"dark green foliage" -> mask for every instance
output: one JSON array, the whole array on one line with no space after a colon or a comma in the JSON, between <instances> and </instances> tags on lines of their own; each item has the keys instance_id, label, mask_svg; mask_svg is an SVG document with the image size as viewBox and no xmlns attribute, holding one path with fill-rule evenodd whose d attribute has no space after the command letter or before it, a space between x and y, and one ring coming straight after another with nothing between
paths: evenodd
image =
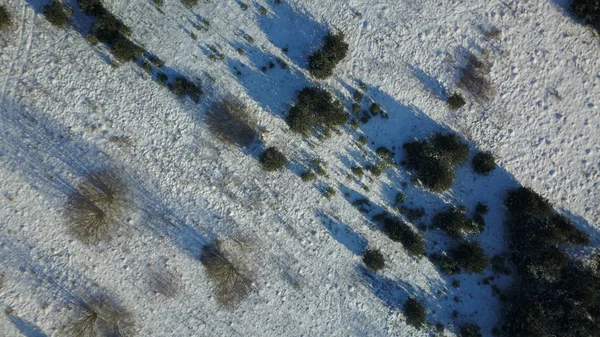
<instances>
[{"instance_id":1,"label":"dark green foliage","mask_svg":"<svg viewBox=\"0 0 600 337\"><path fill-rule=\"evenodd\" d=\"M476 234L481 233L476 223L468 218L462 209L455 207L451 207L434 216L432 223L434 227L442 229L449 236L454 239L460 239L465 234Z\"/></svg>"},{"instance_id":2,"label":"dark green foliage","mask_svg":"<svg viewBox=\"0 0 600 337\"><path fill-rule=\"evenodd\" d=\"M452 95L448 97L447 101L448 107L452 110L457 110L464 106L466 102L463 97L459 94L457 93L453 93Z\"/></svg>"},{"instance_id":3,"label":"dark green foliage","mask_svg":"<svg viewBox=\"0 0 600 337\"><path fill-rule=\"evenodd\" d=\"M406 200L407 196L406 194L402 192L398 192L396 195L395 200L395 205L397 206L401 204Z\"/></svg>"},{"instance_id":4,"label":"dark green foliage","mask_svg":"<svg viewBox=\"0 0 600 337\"><path fill-rule=\"evenodd\" d=\"M417 256L425 255L425 245L423 237L418 233L412 230L409 225L408 225L398 218L388 213L382 213L373 217L373 220L381 224L384 232L390 239L397 242L401 242L403 246L409 254Z\"/></svg>"},{"instance_id":5,"label":"dark green foliage","mask_svg":"<svg viewBox=\"0 0 600 337\"><path fill-rule=\"evenodd\" d=\"M380 164L378 165L369 165L368 168L369 172L374 176L378 177L379 176L383 173L383 170L384 166Z\"/></svg>"},{"instance_id":6,"label":"dark green foliage","mask_svg":"<svg viewBox=\"0 0 600 337\"><path fill-rule=\"evenodd\" d=\"M344 33L339 32L335 34L329 33L324 39L324 43L323 47L308 58L308 69L312 76L319 79L323 79L331 76L336 65L346 56L348 49L348 44L344 42Z\"/></svg>"},{"instance_id":7,"label":"dark green foliage","mask_svg":"<svg viewBox=\"0 0 600 337\"><path fill-rule=\"evenodd\" d=\"M312 87L308 87L301 90L298 95L296 105L291 108L287 117L287 121L291 129L306 136L312 131L316 129L324 131L336 126L342 125L347 121L348 115L344 113L343 105L338 101L333 99L331 95L328 91L318 88Z\"/></svg>"},{"instance_id":8,"label":"dark green foliage","mask_svg":"<svg viewBox=\"0 0 600 337\"><path fill-rule=\"evenodd\" d=\"M427 188L436 192L444 191L452 186L455 174L453 167L462 164L467 158L469 149L468 146L460 141L459 137L453 134L444 134L438 133L426 140L409 142L403 145L406 154L405 165L407 169L416 171L416 178Z\"/></svg>"},{"instance_id":9,"label":"dark green foliage","mask_svg":"<svg viewBox=\"0 0 600 337\"><path fill-rule=\"evenodd\" d=\"M485 228L485 220L484 216L480 213L475 213L472 220L473 222L477 227L479 233L483 232Z\"/></svg>"},{"instance_id":10,"label":"dark green foliage","mask_svg":"<svg viewBox=\"0 0 600 337\"><path fill-rule=\"evenodd\" d=\"M148 61L149 61L157 67L159 68L163 66L164 65L164 61L163 61L158 57L154 55L147 55L146 57Z\"/></svg>"},{"instance_id":11,"label":"dark green foliage","mask_svg":"<svg viewBox=\"0 0 600 337\"><path fill-rule=\"evenodd\" d=\"M422 218L422 217L426 215L425 209L421 207L413 208L408 207L404 213L403 213L409 220L414 222L415 221Z\"/></svg>"},{"instance_id":12,"label":"dark green foliage","mask_svg":"<svg viewBox=\"0 0 600 337\"><path fill-rule=\"evenodd\" d=\"M361 105L358 103L353 103L351 108L353 113L355 113L355 114L359 112L361 108Z\"/></svg>"},{"instance_id":13,"label":"dark green foliage","mask_svg":"<svg viewBox=\"0 0 600 337\"><path fill-rule=\"evenodd\" d=\"M374 115L375 115L381 112L381 108L379 104L375 103L372 103L370 106L370 112Z\"/></svg>"},{"instance_id":14,"label":"dark green foliage","mask_svg":"<svg viewBox=\"0 0 600 337\"><path fill-rule=\"evenodd\" d=\"M66 8L65 8L61 2L57 0L53 0L50 4L44 6L43 10L44 16L45 14L47 20L53 25L57 27L62 28L66 27L69 23L70 17L70 11Z\"/></svg>"},{"instance_id":15,"label":"dark green foliage","mask_svg":"<svg viewBox=\"0 0 600 337\"><path fill-rule=\"evenodd\" d=\"M583 20L584 20L598 32L600 32L600 1L596 0L571 0L570 5L572 12L578 17Z\"/></svg>"},{"instance_id":16,"label":"dark green foliage","mask_svg":"<svg viewBox=\"0 0 600 337\"><path fill-rule=\"evenodd\" d=\"M475 212L478 214L484 215L488 213L489 209L487 205L481 202L476 203Z\"/></svg>"},{"instance_id":17,"label":"dark green foliage","mask_svg":"<svg viewBox=\"0 0 600 337\"><path fill-rule=\"evenodd\" d=\"M480 327L475 324L466 324L460 327L460 337L482 337L481 331Z\"/></svg>"},{"instance_id":18,"label":"dark green foliage","mask_svg":"<svg viewBox=\"0 0 600 337\"><path fill-rule=\"evenodd\" d=\"M357 129L360 125L360 123L358 119L353 118L350 122L350 126L354 129Z\"/></svg>"},{"instance_id":19,"label":"dark green foliage","mask_svg":"<svg viewBox=\"0 0 600 337\"><path fill-rule=\"evenodd\" d=\"M265 151L260 157L259 162L261 163L262 167L265 171L274 171L278 170L282 168L287 164L287 160L284 154L280 152L277 148L273 147L268 147Z\"/></svg>"},{"instance_id":20,"label":"dark green foliage","mask_svg":"<svg viewBox=\"0 0 600 337\"><path fill-rule=\"evenodd\" d=\"M176 95L181 97L186 95L190 97L194 102L198 102L202 93L200 86L183 77L178 77L173 80L172 90Z\"/></svg>"},{"instance_id":21,"label":"dark green foliage","mask_svg":"<svg viewBox=\"0 0 600 337\"><path fill-rule=\"evenodd\" d=\"M353 95L354 101L355 99L358 103L359 102L363 99L364 95L361 91L357 90L356 90Z\"/></svg>"},{"instance_id":22,"label":"dark green foliage","mask_svg":"<svg viewBox=\"0 0 600 337\"><path fill-rule=\"evenodd\" d=\"M3 5L0 5L0 30L2 30L7 27L11 25L11 15Z\"/></svg>"},{"instance_id":23,"label":"dark green foliage","mask_svg":"<svg viewBox=\"0 0 600 337\"><path fill-rule=\"evenodd\" d=\"M194 7L198 4L198 0L181 0L182 3L185 7L190 8Z\"/></svg>"},{"instance_id":24,"label":"dark green foliage","mask_svg":"<svg viewBox=\"0 0 600 337\"><path fill-rule=\"evenodd\" d=\"M328 199L329 199L336 194L336 190L332 187L330 186L328 187L327 187L323 193L324 197Z\"/></svg>"},{"instance_id":25,"label":"dark green foliage","mask_svg":"<svg viewBox=\"0 0 600 337\"><path fill-rule=\"evenodd\" d=\"M101 41L105 43L112 44L124 36L129 35L132 30L127 26L120 20L111 13L105 11L101 14L99 16L94 25L92 30L94 35Z\"/></svg>"},{"instance_id":26,"label":"dark green foliage","mask_svg":"<svg viewBox=\"0 0 600 337\"><path fill-rule=\"evenodd\" d=\"M358 140L358 144L363 145L365 145L367 143L367 139L364 135L360 135L362 136L359 136Z\"/></svg>"},{"instance_id":27,"label":"dark green foliage","mask_svg":"<svg viewBox=\"0 0 600 337\"><path fill-rule=\"evenodd\" d=\"M529 188L519 187L508 192L505 202L508 212L508 226L512 259L517 271L517 276L507 301L507 312L504 318L503 330L508 336L525 337L549 337L553 336L578 337L591 337L600 335L600 277L596 271L569 260L569 256L561 249L565 245L581 245L588 244L589 240L586 234L578 230L565 216L555 213L549 202Z\"/></svg>"},{"instance_id":28,"label":"dark green foliage","mask_svg":"<svg viewBox=\"0 0 600 337\"><path fill-rule=\"evenodd\" d=\"M355 176L359 177L363 176L364 172L362 167L358 166L350 168L352 172Z\"/></svg>"},{"instance_id":29,"label":"dark green foliage","mask_svg":"<svg viewBox=\"0 0 600 337\"><path fill-rule=\"evenodd\" d=\"M223 98L220 102L212 104L207 112L205 120L211 133L218 139L226 144L230 145L234 144L240 147L248 147L257 137L257 123L251 112L243 102L232 96Z\"/></svg>"},{"instance_id":30,"label":"dark green foliage","mask_svg":"<svg viewBox=\"0 0 600 337\"><path fill-rule=\"evenodd\" d=\"M388 149L385 147L380 147L375 150L376 155L380 157L382 160L391 161L392 161L392 152Z\"/></svg>"},{"instance_id":31,"label":"dark green foliage","mask_svg":"<svg viewBox=\"0 0 600 337\"><path fill-rule=\"evenodd\" d=\"M530 188L524 187L519 187L508 192L507 196L505 200L505 205L511 215L520 216L529 216L537 218L548 218L552 215L553 211L552 205L550 204L548 200L538 194Z\"/></svg>"},{"instance_id":32,"label":"dark green foliage","mask_svg":"<svg viewBox=\"0 0 600 337\"><path fill-rule=\"evenodd\" d=\"M103 6L101 0L77 0L77 5L81 8L82 12L88 15L93 16L98 16L104 14L106 11Z\"/></svg>"},{"instance_id":33,"label":"dark green foliage","mask_svg":"<svg viewBox=\"0 0 600 337\"><path fill-rule=\"evenodd\" d=\"M425 322L426 315L424 306L416 299L411 297L412 298L408 298L403 307L405 316L406 316L406 320L407 324L411 325L417 328L421 328Z\"/></svg>"},{"instance_id":34,"label":"dark green foliage","mask_svg":"<svg viewBox=\"0 0 600 337\"><path fill-rule=\"evenodd\" d=\"M365 252L365 253L363 257L363 261L367 267L376 272L384 268L385 264L385 260L383 256L379 250L375 249L370 249Z\"/></svg>"},{"instance_id":35,"label":"dark green foliage","mask_svg":"<svg viewBox=\"0 0 600 337\"><path fill-rule=\"evenodd\" d=\"M164 4L164 0L153 0L155 6L158 8L162 7Z\"/></svg>"},{"instance_id":36,"label":"dark green foliage","mask_svg":"<svg viewBox=\"0 0 600 337\"><path fill-rule=\"evenodd\" d=\"M496 167L495 158L491 152L478 152L474 157L472 161L472 167L475 172L481 175L486 175L490 173Z\"/></svg>"},{"instance_id":37,"label":"dark green foliage","mask_svg":"<svg viewBox=\"0 0 600 337\"><path fill-rule=\"evenodd\" d=\"M450 275L456 274L463 270L468 273L481 273L489 264L489 258L478 244L473 242L462 242L457 246L448 251L446 254L435 254L431 256L431 261L438 266L443 273Z\"/></svg>"},{"instance_id":38,"label":"dark green foliage","mask_svg":"<svg viewBox=\"0 0 600 337\"><path fill-rule=\"evenodd\" d=\"M308 182L313 180L316 179L316 174L313 172L309 170L310 171L303 172L300 176L300 177L304 182Z\"/></svg>"},{"instance_id":39,"label":"dark green foliage","mask_svg":"<svg viewBox=\"0 0 600 337\"><path fill-rule=\"evenodd\" d=\"M125 37L119 37L112 45L113 53L117 60L122 62L133 61L139 56L143 53L143 49L138 46Z\"/></svg>"}]
</instances>

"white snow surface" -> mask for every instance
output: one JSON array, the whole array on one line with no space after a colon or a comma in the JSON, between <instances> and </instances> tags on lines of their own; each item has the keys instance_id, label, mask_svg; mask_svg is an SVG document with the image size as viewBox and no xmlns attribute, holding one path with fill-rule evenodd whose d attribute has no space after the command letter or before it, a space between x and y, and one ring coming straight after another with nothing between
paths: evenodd
<instances>
[{"instance_id":1,"label":"white snow surface","mask_svg":"<svg viewBox=\"0 0 600 337\"><path fill-rule=\"evenodd\" d=\"M487 337L499 320L499 300L482 280L492 274L444 276L427 259L410 257L399 243L391 241L351 204L360 193L380 208L391 208L397 190L408 194L407 205L424 207L428 216L411 224L429 223L433 214L451 204L464 205L471 211L478 200L490 205L486 230L478 239L491 257L505 249L502 200L508 188L520 185L533 187L589 234L597 246L600 214L600 41L591 31L568 15L561 3L545 0L382 1L290 0L249 2L245 12L235 0L202 2L189 11L179 1L167 0L159 13L151 1L105 1L106 7L133 29L132 39L162 59L170 70L202 81L204 93L199 104L177 98L131 62L112 68L107 47L90 45L75 28L59 29L49 24L41 13L42 0L7 0L5 5L13 15L13 26L0 33L0 229L0 271L5 277L0 303L10 310L0 318L0 336L59 336L70 311L69 297L99 291L108 292L133 314L139 336L430 336L436 331L432 326L418 330L406 324L402 306L409 295L425 303L428 322L443 324L449 337L464 323L476 322ZM464 135L473 149L493 151L500 166L489 176L475 176L468 163L459 169L453 189L435 194L410 184L410 173L401 168L386 170L382 177L346 179L351 167L375 161L374 148L395 146L396 159L401 161L402 143L450 128ZM89 247L68 236L63 215L66 198L58 179L77 185L82 173L109 165L119 169L139 204L154 211L143 214L132 207L121 220L123 230L108 241ZM284 118L298 90L309 84L323 85L348 107L359 80L366 84L365 95L389 113L389 119L374 118L357 130L346 127L326 141L303 139L289 130ZM268 132L264 146L277 146L291 160L288 169L270 174L261 170L256 158L260 150L225 147L211 136L202 118L208 106L227 94L242 97ZM215 237L243 237L252 242L240 258L252 270L255 291L232 310L219 306L198 257L202 244ZM455 90L460 47L485 56L491 64L490 77L498 92L491 103L470 103L453 113L439 97ZM312 79L306 70L306 57L320 46L323 37L329 29L344 31L350 52L325 82ZM149 266L163 265L179 279L180 289L173 299L150 293L144 281ZM361 272L361 256L367 245L381 249L386 259L386 268L370 279ZM327 161L327 175L307 184L297 176L313 157ZM428 252L435 252L452 242L437 230L424 231ZM160 231L162 218L181 224L182 233ZM278 56L290 66L260 71ZM500 39L485 39L483 32L495 26L501 30ZM366 154L355 142L360 133L369 138ZM221 50L224 60L209 60L210 46ZM329 201L321 195L325 185L339 190ZM210 22L207 30L197 30L192 26L204 18ZM503 287L509 278L501 277L493 282ZM246 33L254 38L253 45L245 41ZM265 16L258 11L261 5L269 10ZM451 286L454 279L460 280L460 288Z\"/></svg>"}]
</instances>

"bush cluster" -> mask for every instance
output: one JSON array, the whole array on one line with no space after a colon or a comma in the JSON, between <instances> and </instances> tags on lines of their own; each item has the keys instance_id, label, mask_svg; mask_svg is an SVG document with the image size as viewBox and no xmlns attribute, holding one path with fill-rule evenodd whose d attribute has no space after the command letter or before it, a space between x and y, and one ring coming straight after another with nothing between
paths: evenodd
<instances>
[{"instance_id":1,"label":"bush cluster","mask_svg":"<svg viewBox=\"0 0 600 337\"><path fill-rule=\"evenodd\" d=\"M374 271L378 271L384 268L385 264L385 260L383 256L379 250L375 249L370 249L365 252L365 253L363 257L363 261L367 267Z\"/></svg>"},{"instance_id":2,"label":"bush cluster","mask_svg":"<svg viewBox=\"0 0 600 337\"><path fill-rule=\"evenodd\" d=\"M465 234L480 234L480 227L472 220L468 218L464 209L456 207L451 207L435 215L432 221L433 226L442 230L452 238L455 239L460 239Z\"/></svg>"},{"instance_id":3,"label":"bush cluster","mask_svg":"<svg viewBox=\"0 0 600 337\"><path fill-rule=\"evenodd\" d=\"M341 31L335 34L329 33L324 39L324 45L320 50L309 56L308 61L308 69L312 76L319 79L323 79L331 76L336 65L346 56L348 49L348 44L344 42L344 35Z\"/></svg>"},{"instance_id":4,"label":"bush cluster","mask_svg":"<svg viewBox=\"0 0 600 337\"><path fill-rule=\"evenodd\" d=\"M515 336L547 337L546 336L587 337L598 336L600 328L600 276L597 271L570 260L568 254L562 249L566 245L586 245L589 241L587 235L577 229L566 217L555 212L551 204L544 198L529 188L521 187L509 191L504 202L508 212L507 221L512 259L518 272L506 303L507 308L502 327L506 335Z\"/></svg>"},{"instance_id":5,"label":"bush cluster","mask_svg":"<svg viewBox=\"0 0 600 337\"><path fill-rule=\"evenodd\" d=\"M405 143L403 146L406 155L404 163L406 168L410 170L416 171L416 178L427 188L436 192L440 192L448 189L452 186L455 176L454 167L463 163L467 160L469 149L468 145L462 142L457 135L448 133L448 134L437 133L429 138L424 140Z\"/></svg>"},{"instance_id":6,"label":"bush cluster","mask_svg":"<svg viewBox=\"0 0 600 337\"><path fill-rule=\"evenodd\" d=\"M600 2L597 0L571 0L570 6L573 13L578 17L583 20L584 20L598 32L600 33Z\"/></svg>"},{"instance_id":7,"label":"bush cluster","mask_svg":"<svg viewBox=\"0 0 600 337\"><path fill-rule=\"evenodd\" d=\"M407 324L411 325L417 328L421 328L424 325L426 316L425 308L417 299L410 297L412 298L408 298L403 307L405 316L406 316L406 320Z\"/></svg>"},{"instance_id":8,"label":"bush cluster","mask_svg":"<svg viewBox=\"0 0 600 337\"><path fill-rule=\"evenodd\" d=\"M0 5L0 30L2 30L11 25L11 16L7 9L2 5Z\"/></svg>"},{"instance_id":9,"label":"bush cluster","mask_svg":"<svg viewBox=\"0 0 600 337\"><path fill-rule=\"evenodd\" d=\"M284 154L280 152L277 148L273 147L268 147L263 153L260 157L259 161L265 171L274 171L278 170L282 168L287 164L287 160Z\"/></svg>"},{"instance_id":10,"label":"bush cluster","mask_svg":"<svg viewBox=\"0 0 600 337\"><path fill-rule=\"evenodd\" d=\"M478 152L473 158L472 163L472 167L475 172L481 175L487 175L494 170L496 166L495 159L492 153L487 151L485 152Z\"/></svg>"},{"instance_id":11,"label":"bush cluster","mask_svg":"<svg viewBox=\"0 0 600 337\"><path fill-rule=\"evenodd\" d=\"M400 242L409 254L417 256L421 256L425 254L425 245L423 237L418 233L411 229L411 227L398 218L388 213L382 213L373 217L373 220L381 224L384 233L393 241Z\"/></svg>"},{"instance_id":12,"label":"bush cluster","mask_svg":"<svg viewBox=\"0 0 600 337\"><path fill-rule=\"evenodd\" d=\"M464 106L466 102L462 96L458 93L454 93L448 97L447 101L448 107L452 110L457 110Z\"/></svg>"},{"instance_id":13,"label":"bush cluster","mask_svg":"<svg viewBox=\"0 0 600 337\"><path fill-rule=\"evenodd\" d=\"M66 27L68 25L70 18L70 10L66 8L59 0L54 0L49 4L43 7L43 12L47 20L53 25L60 28Z\"/></svg>"},{"instance_id":14,"label":"bush cluster","mask_svg":"<svg viewBox=\"0 0 600 337\"><path fill-rule=\"evenodd\" d=\"M481 273L489 266L489 258L478 243L464 241L457 246L451 249L445 254L435 254L431 256L432 262L436 264L445 274L452 275L459 273L463 270L468 273Z\"/></svg>"},{"instance_id":15,"label":"bush cluster","mask_svg":"<svg viewBox=\"0 0 600 337\"><path fill-rule=\"evenodd\" d=\"M181 97L186 95L190 97L195 103L199 102L200 97L202 94L202 90L200 86L184 77L179 76L175 78L171 86L172 90L174 94Z\"/></svg>"},{"instance_id":16,"label":"bush cluster","mask_svg":"<svg viewBox=\"0 0 600 337\"><path fill-rule=\"evenodd\" d=\"M460 327L460 337L482 337L481 331L480 327L475 324L466 324Z\"/></svg>"},{"instance_id":17,"label":"bush cluster","mask_svg":"<svg viewBox=\"0 0 600 337\"><path fill-rule=\"evenodd\" d=\"M343 105L338 101L333 99L331 94L327 91L323 89L312 87L306 87L299 92L297 99L297 104L290 109L287 119L288 124L292 130L306 136L311 132L315 130L325 131L336 126L343 125L347 120L348 116L344 112Z\"/></svg>"}]
</instances>

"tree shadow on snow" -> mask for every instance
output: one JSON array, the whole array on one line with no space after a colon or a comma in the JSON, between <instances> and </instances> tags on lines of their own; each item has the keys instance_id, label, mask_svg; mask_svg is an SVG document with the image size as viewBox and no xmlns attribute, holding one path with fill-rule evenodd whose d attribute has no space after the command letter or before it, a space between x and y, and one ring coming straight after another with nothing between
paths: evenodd
<instances>
[{"instance_id":1,"label":"tree shadow on snow","mask_svg":"<svg viewBox=\"0 0 600 337\"><path fill-rule=\"evenodd\" d=\"M306 69L308 56L318 49L324 36L328 33L328 29L324 24L320 23L308 12L298 9L293 8L288 2L284 1L279 4L272 4L270 12L266 15L258 14L258 21L261 28L273 45L280 49L287 48L287 57L299 67Z\"/></svg>"},{"instance_id":2,"label":"tree shadow on snow","mask_svg":"<svg viewBox=\"0 0 600 337\"><path fill-rule=\"evenodd\" d=\"M25 320L15 315L11 314L7 316L10 322L26 337L47 337L47 335L37 326L33 323Z\"/></svg>"},{"instance_id":3,"label":"tree shadow on snow","mask_svg":"<svg viewBox=\"0 0 600 337\"><path fill-rule=\"evenodd\" d=\"M367 240L360 234L355 231L350 227L339 220L334 218L334 216L328 215L320 211L316 211L316 215L332 237L347 248L351 252L356 255L362 256L367 248L368 244Z\"/></svg>"}]
</instances>

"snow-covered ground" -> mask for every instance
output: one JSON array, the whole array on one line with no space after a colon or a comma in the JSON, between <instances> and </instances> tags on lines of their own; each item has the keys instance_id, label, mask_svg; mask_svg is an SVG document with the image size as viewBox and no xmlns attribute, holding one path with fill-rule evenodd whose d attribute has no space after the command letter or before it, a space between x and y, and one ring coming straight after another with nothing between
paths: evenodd
<instances>
[{"instance_id":1,"label":"snow-covered ground","mask_svg":"<svg viewBox=\"0 0 600 337\"><path fill-rule=\"evenodd\" d=\"M379 208L390 208L399 189L408 195L407 204L426 208L427 216L418 222L429 223L433 214L450 204L465 205L470 212L479 200L490 205L486 230L479 239L489 256L504 249L502 200L507 189L519 184L533 187L590 234L597 246L600 215L600 44L592 32L569 17L561 5L549 0L381 1L289 0L277 5L272 1L249 2L245 12L235 0L203 2L190 11L177 1L165 1L162 15L150 1L105 1L106 7L133 29L132 39L162 59L171 71L202 80L205 93L198 105L177 98L132 63L111 67L106 46L91 47L76 29L56 29L40 14L41 0L8 0L6 5L13 16L13 27L0 33L0 259L5 281L0 293L0 303L11 311L0 319L0 336L61 336L60 328L69 315L69 297L102 290L113 295L133 314L140 336L428 336L435 328L416 329L406 324L401 306L410 295L426 304L428 322L444 324L450 336L464 323L476 322L488 337L499 316L499 300L482 280L492 274L446 277L425 258L415 259L373 227L368 217L350 204L361 194ZM487 178L474 175L468 164L459 169L453 189L438 195L413 186L405 169L388 170L380 177L347 180L351 167L375 161L373 150L380 146L394 147L399 161L403 142L449 128L461 133L473 148L493 151L500 166ZM135 204L120 221L124 230L110 242L88 247L68 236L64 222L65 186L76 185L82 174L109 165L117 168L128 183ZM366 84L365 96L380 104L390 119L375 118L355 131L347 126L329 140L303 139L290 131L283 119L298 90L309 84L322 84L348 106L359 80ZM279 147L291 161L288 171L263 173L256 160L259 149L242 150L222 145L210 135L202 119L207 106L225 95L238 95L250 106L268 133L264 145ZM215 237L245 237L250 243L242 257L254 275L256 291L233 310L219 307L198 257L202 244ZM497 94L491 103L469 103L457 112L450 112L440 97L454 91L461 48L487 56ZM307 56L319 47L323 36L332 28L343 31L351 48L328 81L314 81L305 69ZM148 291L145 281L149 266L163 266L179 279L180 290L174 298L166 298ZM367 246L379 247L387 259L384 271L366 277L361 270L361 256ZM297 175L315 157L327 162L327 176L305 184ZM428 252L435 252L451 243L441 232L425 230ZM486 39L483 32L495 26L502 31L500 39ZM355 143L360 133L368 137L370 150L365 152ZM290 67L260 70L278 57ZM339 191L329 200L321 196L325 186L334 186ZM210 47L219 49L226 57L215 61L209 59ZM192 26L206 18L209 29L200 32ZM170 231L164 221L177 224L178 231ZM269 10L265 16L257 9L261 4ZM460 280L460 288L451 286L454 279ZM503 277L491 283L506 284Z\"/></svg>"}]
</instances>

